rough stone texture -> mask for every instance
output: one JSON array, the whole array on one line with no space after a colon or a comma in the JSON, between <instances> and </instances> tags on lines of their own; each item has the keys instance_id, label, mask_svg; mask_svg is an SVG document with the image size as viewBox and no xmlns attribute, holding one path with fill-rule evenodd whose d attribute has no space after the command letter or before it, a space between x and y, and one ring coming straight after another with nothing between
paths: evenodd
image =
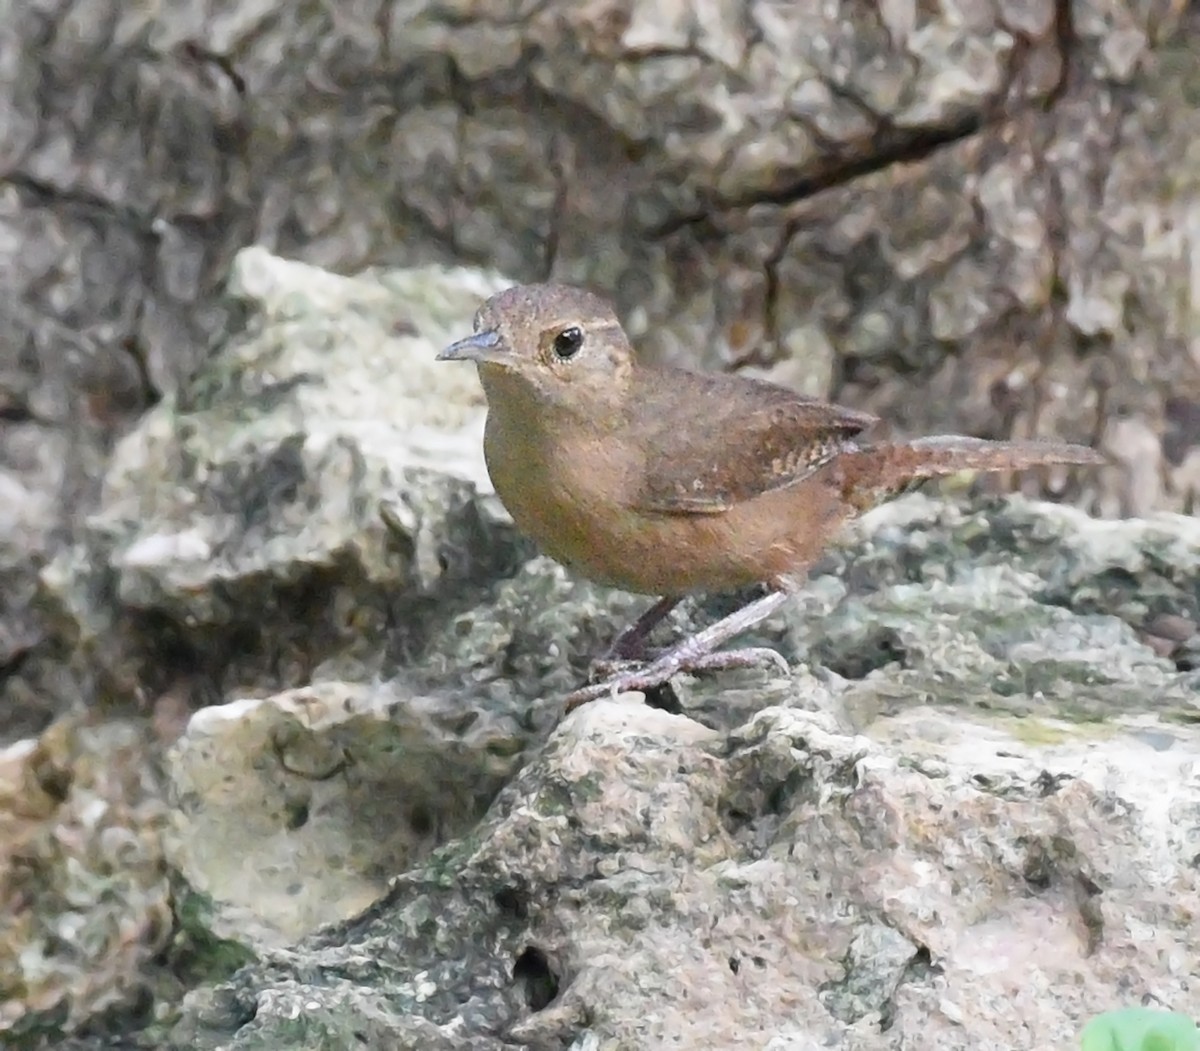
<instances>
[{"instance_id":1,"label":"rough stone texture","mask_svg":"<svg viewBox=\"0 0 1200 1051\"><path fill-rule=\"evenodd\" d=\"M444 680L441 692L423 692L410 660L437 623L480 601L496 576L515 571L528 552L487 487L481 455L482 396L472 371L434 364L435 349L467 326L479 298L500 286L494 277L436 267L347 279L250 249L240 256L227 288L228 342L114 448L96 512L78 526L78 539L43 570L34 610L60 641L58 652L30 656L17 675L28 694L90 701L90 715L65 720L6 752L0 822L7 831L1 855L0 1042L32 1046L61 1032L104 1033L110 1014L119 1030L135 1028L186 985L224 970L252 946L278 944L362 908L382 892L390 876L419 862L435 846L470 829L519 761L530 732L520 694L486 712ZM193 710L214 701L231 701L197 717L171 753Z\"/></svg>"},{"instance_id":2,"label":"rough stone texture","mask_svg":"<svg viewBox=\"0 0 1200 1051\"><path fill-rule=\"evenodd\" d=\"M233 318L218 293L236 249L252 243L347 273L369 264L489 264L516 280L550 276L593 283L613 293L646 354L716 366L766 368L803 387L882 413L899 432L945 429L1096 440L1122 465L1099 488L1067 491L1106 513L1193 508L1200 481L1200 346L1197 342L1197 12L1176 0L889 0L880 4L485 0L299 5L185 0L165 8L100 0L0 0L0 507L0 667L5 734L36 730L56 710L53 697L25 689L24 664L60 659L64 642L28 608L36 572L81 526L113 442L138 415L185 380Z\"/></svg>"},{"instance_id":3,"label":"rough stone texture","mask_svg":"<svg viewBox=\"0 0 1200 1051\"><path fill-rule=\"evenodd\" d=\"M433 350L468 321L479 296L497 286L478 276L436 268L349 280L248 249L231 275L230 302L244 307L244 323L177 394L165 399L115 448L96 511L81 525L79 542L58 556L42 573L42 621L72 643L77 686L96 703L154 702L174 694L194 706L250 690L269 692L322 679L367 680L419 645L427 613L519 563L526 549L488 489L480 452L483 396L471 371L436 365Z\"/></svg>"},{"instance_id":4,"label":"rough stone texture","mask_svg":"<svg viewBox=\"0 0 1200 1051\"><path fill-rule=\"evenodd\" d=\"M1195 917L1200 885L1194 861L1200 828L1200 735L1134 712L1081 733L1064 721L1058 742L1036 745L993 721L914 708L882 722L870 737L848 735L831 715L771 707L729 735L634 703L601 701L572 717L507 789L475 835L436 854L430 865L399 878L388 896L362 916L241 972L226 986L192 995L168 1046L183 1048L319 1048L361 1042L398 1048L896 1048L1067 1048L1087 1018L1121 999L1148 995L1186 1010L1200 1003Z\"/></svg>"},{"instance_id":5,"label":"rough stone texture","mask_svg":"<svg viewBox=\"0 0 1200 1051\"><path fill-rule=\"evenodd\" d=\"M192 887L221 904L213 929L255 945L286 945L324 924L358 913L383 894L392 875L413 868L433 847L469 832L519 763L525 739L489 713L392 687L325 682L260 701L239 701L198 712L170 756L171 798L177 808L170 858Z\"/></svg>"},{"instance_id":6,"label":"rough stone texture","mask_svg":"<svg viewBox=\"0 0 1200 1051\"><path fill-rule=\"evenodd\" d=\"M31 655L20 672L31 693L69 686L94 704L89 720L63 723L6 753L0 819L18 849L3 859L5 1039L36 1048L72 1033L80 1049L110 1046L105 1033L135 1033L142 1047L640 1047L837 1047L1060 1048L1091 1015L1143 995L1194 1012L1200 803L1196 626L1200 619L1200 523L1174 514L1119 522L1013 497L957 506L916 494L872 513L827 558L797 601L757 632L793 661L791 678L753 671L679 682L658 700L683 714L605 701L556 728L562 695L642 601L576 580L520 541L487 485L479 448L482 401L473 371L431 361L498 278L434 267L343 278L252 249L239 256L222 309L230 320L225 343L115 447L96 510L42 574L37 614L64 651L60 662ZM716 615L733 599L719 596L673 615L675 631ZM253 953L261 960L217 984Z\"/></svg>"},{"instance_id":7,"label":"rough stone texture","mask_svg":"<svg viewBox=\"0 0 1200 1051\"><path fill-rule=\"evenodd\" d=\"M92 724L60 720L37 741L24 741L0 751L0 1045L18 1048L41 1033L97 1024L109 1010L122 1012L151 991L152 959L170 946L175 926L171 903L170 876L164 862L162 833L169 819L163 788L140 737L142 728L129 720ZM160 985L156 993L169 994L172 990Z\"/></svg>"}]
</instances>

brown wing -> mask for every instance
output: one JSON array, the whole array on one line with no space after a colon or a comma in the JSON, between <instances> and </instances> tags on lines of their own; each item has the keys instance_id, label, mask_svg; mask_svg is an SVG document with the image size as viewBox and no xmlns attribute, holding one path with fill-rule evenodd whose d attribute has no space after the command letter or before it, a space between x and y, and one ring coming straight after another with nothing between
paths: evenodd
<instances>
[{"instance_id":1,"label":"brown wing","mask_svg":"<svg viewBox=\"0 0 1200 1051\"><path fill-rule=\"evenodd\" d=\"M633 504L640 509L683 514L715 514L770 490L787 486L810 474L876 420L874 416L805 397L780 386L739 376L700 374L678 369L641 368L630 426L645 454L644 475L635 489Z\"/></svg>"}]
</instances>

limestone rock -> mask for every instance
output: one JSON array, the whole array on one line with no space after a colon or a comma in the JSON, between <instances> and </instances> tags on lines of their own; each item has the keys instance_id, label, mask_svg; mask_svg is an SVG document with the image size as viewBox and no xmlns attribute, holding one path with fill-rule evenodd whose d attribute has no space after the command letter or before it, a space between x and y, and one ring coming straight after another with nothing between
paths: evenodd
<instances>
[{"instance_id":1,"label":"limestone rock","mask_svg":"<svg viewBox=\"0 0 1200 1051\"><path fill-rule=\"evenodd\" d=\"M63 721L35 740L23 741L0 750L0 1044L6 1047L36 1046L39 1035L88 1026L102 1033L104 1016L148 997L177 995L179 986L151 961L169 950L174 937L171 878L164 859L163 836L170 814L139 726L131 721Z\"/></svg>"},{"instance_id":2,"label":"limestone rock","mask_svg":"<svg viewBox=\"0 0 1200 1051\"><path fill-rule=\"evenodd\" d=\"M498 285L485 279L436 269L346 279L248 249L232 275L230 297L243 307L244 323L180 392L155 408L115 450L96 511L83 526L80 542L58 556L42 575L47 616L60 636L72 639L81 676L98 700L179 691L194 705L253 690L269 692L316 679L368 679L400 661L404 651L418 645L431 608L518 560L526 549L490 491L480 453L483 400L472 372L435 365L435 350L468 324L479 297Z\"/></svg>"},{"instance_id":3,"label":"limestone rock","mask_svg":"<svg viewBox=\"0 0 1200 1051\"><path fill-rule=\"evenodd\" d=\"M914 734L845 734L830 715L769 708L729 734L625 700L596 702L573 715L505 791L475 834L440 851L429 865L397 878L390 893L363 915L239 973L231 983L191 999L169 1047L327 1047L353 1034L398 1048L734 1047L884 1049L906 1041L942 1049L1069 1046L1087 1018L1126 996L1194 1008L1198 878L1193 864L1200 818L1200 739L1192 726L1169 726L1137 714L1115 720L1102 733L1066 734L1054 745L1035 744L980 717L909 712ZM927 723L943 732L935 759L915 737Z\"/></svg>"},{"instance_id":4,"label":"limestone rock","mask_svg":"<svg viewBox=\"0 0 1200 1051\"><path fill-rule=\"evenodd\" d=\"M391 876L417 866L436 845L468 834L519 762L524 739L487 714L466 711L444 699L424 697L392 687L326 682L265 699L237 701L199 711L171 752L168 767L176 819L169 857L191 886L218 905L212 929L256 947L287 945L320 926L359 913L384 893Z\"/></svg>"},{"instance_id":5,"label":"limestone rock","mask_svg":"<svg viewBox=\"0 0 1200 1051\"><path fill-rule=\"evenodd\" d=\"M817 569L796 602L757 632L793 662L790 678L758 671L681 681L658 698L673 714L625 700L598 702L558 726L560 696L643 602L575 580L518 538L487 484L480 456L481 395L471 370L433 363L435 347L465 330L475 304L503 279L434 267L344 278L255 249L240 255L223 309L231 320L225 343L114 449L95 512L43 572L36 628L54 642L28 658L90 705L88 732L47 782L31 758L53 750L65 723L9 751L1 818L18 848L3 860L10 1033L100 1047L106 1027L137 1029L148 1046L297 1048L365 1043L391 1047L836 1046L867 1051L919 1040L939 1049L1057 1047L1124 995L1191 1011L1200 823L1197 722L1200 535L1195 519L1170 515L1112 522L1020 498L950 502L914 495L869 515ZM719 596L676 611L669 631L709 619L737 597ZM83 938L87 952L59 959L63 933ZM29 856L40 881L32 898L23 880Z\"/></svg>"}]
</instances>

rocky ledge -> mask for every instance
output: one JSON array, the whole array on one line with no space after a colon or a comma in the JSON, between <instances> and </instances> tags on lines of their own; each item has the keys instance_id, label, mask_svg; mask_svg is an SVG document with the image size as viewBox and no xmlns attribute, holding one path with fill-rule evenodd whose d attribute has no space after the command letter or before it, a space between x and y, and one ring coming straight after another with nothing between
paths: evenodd
<instances>
[{"instance_id":1,"label":"rocky ledge","mask_svg":"<svg viewBox=\"0 0 1200 1051\"><path fill-rule=\"evenodd\" d=\"M434 348L463 330L478 299L504 282L483 273L434 269L342 278L251 250L241 254L227 294L240 324L178 395L155 408L115 452L100 506L75 546L42 573L39 612L71 645L21 669L30 690L77 690L87 709L0 753L0 975L0 1034L15 1046L112 1046L115 1039L171 1048L893 1048L1067 1048L1091 1015L1140 1001L1197 1014L1200 892L1200 522L1180 516L1104 522L1069 507L1012 499L913 495L870 514L822 564L796 602L758 632L792 661L790 677L757 670L679 681L669 695L596 701L561 721L557 703L604 641L643 601L576 581L522 542L488 487L479 449L482 400L470 370L433 364ZM718 614L726 598L679 610L673 630Z\"/></svg>"}]
</instances>

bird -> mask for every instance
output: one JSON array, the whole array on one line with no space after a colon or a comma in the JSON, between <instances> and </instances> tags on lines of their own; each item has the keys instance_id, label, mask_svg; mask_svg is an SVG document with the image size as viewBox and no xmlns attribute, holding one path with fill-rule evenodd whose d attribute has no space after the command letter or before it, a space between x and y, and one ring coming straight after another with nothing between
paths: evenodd
<instances>
[{"instance_id":1,"label":"bird","mask_svg":"<svg viewBox=\"0 0 1200 1051\"><path fill-rule=\"evenodd\" d=\"M1088 446L1056 441L994 441L958 435L872 441L865 434L879 421L871 414L804 395L762 379L640 362L611 302L585 288L561 284L527 284L506 289L485 300L475 315L473 333L442 349L436 360L474 362L485 396L484 458L494 489L519 530L568 570L599 584L658 598L616 641L596 667L612 672L565 697L566 712L605 694L653 689L683 672L715 671L772 661L788 669L781 655L767 648L720 649L780 608L848 521L925 479L966 471L1005 472L1053 464L1098 465L1106 458ZM650 633L686 596L734 592L757 584L766 593L656 655L645 650Z\"/></svg>"}]
</instances>

